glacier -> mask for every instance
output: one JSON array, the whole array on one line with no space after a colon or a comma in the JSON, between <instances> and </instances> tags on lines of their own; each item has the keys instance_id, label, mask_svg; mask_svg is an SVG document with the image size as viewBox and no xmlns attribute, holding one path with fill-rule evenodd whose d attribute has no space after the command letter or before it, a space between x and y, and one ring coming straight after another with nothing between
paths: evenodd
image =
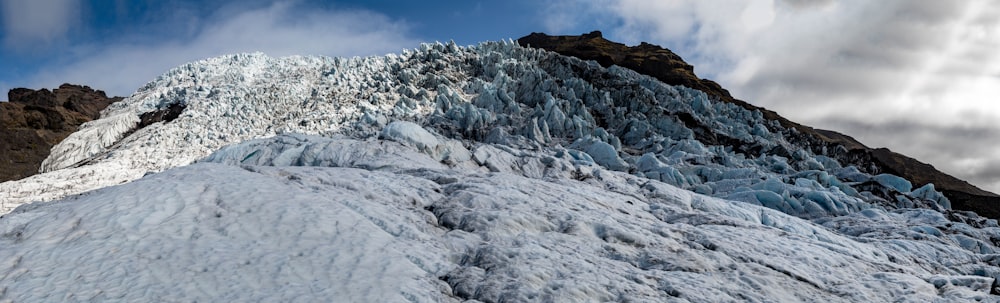
<instances>
[{"instance_id":1,"label":"glacier","mask_svg":"<svg viewBox=\"0 0 1000 303\"><path fill-rule=\"evenodd\" d=\"M933 235L916 228L949 222L933 210L884 211L875 209L817 224L763 207L696 194L665 183L594 166L578 167L569 159L555 159L544 166L553 171L548 178L529 178L512 166L497 172L449 168L416 146L391 141L284 135L225 147L199 163L156 173L127 184L100 189L60 201L26 204L0 220L3 298L15 301L294 301L495 302L678 301L682 302L771 301L878 302L939 302L986 300L994 279L971 273L984 256L954 245L942 234ZM587 178L557 178L555 172L572 173L586 168ZM899 238L886 235L903 233L924 234L927 238Z\"/></svg>"},{"instance_id":2,"label":"glacier","mask_svg":"<svg viewBox=\"0 0 1000 303\"><path fill-rule=\"evenodd\" d=\"M367 137L379 134L387 123L399 120L428 126L445 137L473 142L498 143L517 149L565 148L569 154L617 171L627 171L702 193L771 207L806 218L847 214L876 204L891 207L946 207L944 195L910 194L910 188L893 180L891 175L869 176L786 141L787 133L796 132L764 119L759 111L749 111L730 103L714 102L698 90L671 86L623 68L604 69L596 64L519 46L512 42L495 42L465 49L452 44L426 44L421 49L383 57L355 58L297 57L272 58L262 54L242 54L209 59L175 68L102 113L102 119L90 122L53 149L41 168L42 174L21 182L0 184L2 207L8 211L22 202L47 200L136 179L148 173L188 164L228 144L286 133ZM180 103L186 108L177 120L135 129L136 117ZM770 194L746 194L770 179L781 180L764 188L783 197L779 204ZM640 171L635 164L648 152L661 164L643 165ZM866 182L870 188L862 195L851 186ZM64 182L71 175L87 175L87 179ZM388 136L398 131L390 126ZM52 185L41 189L34 184Z\"/></svg>"},{"instance_id":3,"label":"glacier","mask_svg":"<svg viewBox=\"0 0 1000 303\"><path fill-rule=\"evenodd\" d=\"M182 65L152 81L53 148L39 175L0 184L0 277L0 300L19 301L294 301L529 302L536 301L819 302L920 302L997 301L1000 227L997 221L950 209L950 202L930 184L914 189L910 181L888 174L870 175L786 140L796 132L745 108L711 99L700 91L666 84L634 72L499 41L467 47L438 43L381 57L343 58L296 56L275 59L259 53L222 56ZM139 127L139 116L181 105L184 111L175 119Z\"/></svg>"}]
</instances>

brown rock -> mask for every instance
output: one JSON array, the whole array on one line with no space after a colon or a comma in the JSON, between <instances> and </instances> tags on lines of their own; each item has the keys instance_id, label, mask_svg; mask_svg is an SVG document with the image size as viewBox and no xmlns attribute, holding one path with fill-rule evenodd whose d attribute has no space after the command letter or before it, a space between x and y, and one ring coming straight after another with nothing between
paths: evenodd
<instances>
[{"instance_id":1,"label":"brown rock","mask_svg":"<svg viewBox=\"0 0 1000 303\"><path fill-rule=\"evenodd\" d=\"M837 132L813 128L790 121L771 111L732 97L729 92L713 81L696 77L693 66L684 62L682 58L669 50L652 44L644 43L631 47L604 39L599 30L578 36L550 36L543 33L533 33L517 40L522 46L539 48L586 60L593 60L605 67L616 65L634 70L640 73L654 77L667 84L685 86L702 91L713 98L732 103L750 110L759 110L766 119L778 121L783 128L797 130L786 136L788 140L801 146L807 146L815 153L820 154L824 151L846 164L852 164L869 173L889 173L901 176L919 187L931 182L951 200L954 209L974 211L979 214L993 218L1000 218L1000 196L977 187L940 171L928 164L884 148L874 149L868 147L849 136Z\"/></svg>"},{"instance_id":2,"label":"brown rock","mask_svg":"<svg viewBox=\"0 0 1000 303\"><path fill-rule=\"evenodd\" d=\"M9 102L0 103L0 182L19 179L36 174L42 161L49 155L51 147L60 142L77 129L83 123L99 118L102 110L112 103L120 101L121 97L108 98L103 91L96 91L86 86L65 84L51 91L44 89L35 90L23 88L15 88L8 92Z\"/></svg>"}]
</instances>

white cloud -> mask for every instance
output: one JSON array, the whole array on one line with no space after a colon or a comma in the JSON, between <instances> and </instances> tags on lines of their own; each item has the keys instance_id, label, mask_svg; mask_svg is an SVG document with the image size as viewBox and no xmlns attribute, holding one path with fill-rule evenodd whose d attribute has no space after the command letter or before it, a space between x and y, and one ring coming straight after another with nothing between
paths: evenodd
<instances>
[{"instance_id":1,"label":"white cloud","mask_svg":"<svg viewBox=\"0 0 1000 303\"><path fill-rule=\"evenodd\" d=\"M591 23L598 23L596 24L587 24L600 27L606 24L600 24L608 6L613 5L615 0L590 0L582 5L576 1L540 1L539 4L540 11L537 16L546 33L555 34L567 33L567 31L572 30L579 24L581 20L586 20Z\"/></svg>"},{"instance_id":2,"label":"white cloud","mask_svg":"<svg viewBox=\"0 0 1000 303\"><path fill-rule=\"evenodd\" d=\"M739 98L775 110L784 116L807 125L843 131L872 146L884 146L933 164L944 171L1000 192L1000 171L978 164L1000 162L1000 103L993 101L1000 93L1000 9L989 0L951 1L917 0L774 0L752 1L702 0L615 0L602 4L603 18L617 20L616 25L604 32L609 39L634 43L645 41L671 48L696 67L699 76L715 79ZM591 12L597 9L584 1L566 0L561 11L549 10L550 15L572 16L579 10ZM903 122L912 127L931 130L896 133L884 125L899 125ZM954 131L972 128L991 130L974 137L956 136Z\"/></svg>"},{"instance_id":3,"label":"white cloud","mask_svg":"<svg viewBox=\"0 0 1000 303\"><path fill-rule=\"evenodd\" d=\"M19 49L29 49L39 46L44 46L64 37L71 27L79 21L80 15L80 5L78 0L3 0L0 4L0 9L3 18L4 44L8 47Z\"/></svg>"},{"instance_id":4,"label":"white cloud","mask_svg":"<svg viewBox=\"0 0 1000 303\"><path fill-rule=\"evenodd\" d=\"M50 68L34 76L31 82L33 87L54 87L64 82L86 84L97 89L105 90L110 95L128 95L144 84L170 69L184 63L209 57L233 53L260 51L272 56L307 55L350 56L383 54L417 46L417 41L406 36L407 25L391 20L383 15L366 11L348 11L305 9L288 2L282 2L262 8L242 11L236 10L226 14L213 16L212 20L188 20L188 24L177 26L196 26L195 36L188 40L164 40L136 44L122 41L101 45L82 45L76 47L82 55L68 65Z\"/></svg>"}]
</instances>

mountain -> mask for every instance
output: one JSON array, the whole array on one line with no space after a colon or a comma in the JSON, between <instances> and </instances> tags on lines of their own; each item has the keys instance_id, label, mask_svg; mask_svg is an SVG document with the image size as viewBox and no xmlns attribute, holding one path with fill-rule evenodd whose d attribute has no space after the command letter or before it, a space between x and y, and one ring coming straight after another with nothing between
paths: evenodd
<instances>
[{"instance_id":1,"label":"mountain","mask_svg":"<svg viewBox=\"0 0 1000 303\"><path fill-rule=\"evenodd\" d=\"M688 64L670 50L646 43L631 47L604 39L600 31L578 36L552 36L541 33L533 33L517 40L521 45L535 47L586 60L593 60L604 66L619 65L656 78L670 85L681 85L699 90L711 97L753 111L760 111L766 119L776 121L786 129L794 129L799 133L789 138L797 144L808 147L813 153L829 155L843 163L851 164L868 173L875 174L884 172L900 176L911 181L917 186L933 184L947 196L955 209L971 211L992 218L1000 218L1000 195L983 190L969 183L942 172L930 165L884 148L871 148L846 135L828 130L816 129L793 122L771 111L732 97L729 92L713 81L699 78L694 74L693 66ZM703 142L718 141L712 138L698 138ZM707 133L707 137L715 134Z\"/></svg>"},{"instance_id":2,"label":"mountain","mask_svg":"<svg viewBox=\"0 0 1000 303\"><path fill-rule=\"evenodd\" d=\"M47 157L52 147L77 130L80 125L100 117L100 112L110 104L124 99L120 97L109 98L103 91L96 91L86 86L64 84L53 90L43 89L35 90L24 88L11 89L8 93L9 102L0 102L0 181L16 180L38 173L41 162Z\"/></svg>"},{"instance_id":3,"label":"mountain","mask_svg":"<svg viewBox=\"0 0 1000 303\"><path fill-rule=\"evenodd\" d=\"M964 302L1000 300L997 220L951 209L951 201L932 184L915 186L912 180L886 173L875 174L802 144L792 130L761 112L629 70L502 41L467 47L438 43L382 57L338 58L303 56L276 58L257 53L222 56L182 65L153 80L56 145L36 176L0 184L0 206L14 209L0 218L0 301L273 301L512 302L676 301L681 302Z\"/></svg>"}]
</instances>

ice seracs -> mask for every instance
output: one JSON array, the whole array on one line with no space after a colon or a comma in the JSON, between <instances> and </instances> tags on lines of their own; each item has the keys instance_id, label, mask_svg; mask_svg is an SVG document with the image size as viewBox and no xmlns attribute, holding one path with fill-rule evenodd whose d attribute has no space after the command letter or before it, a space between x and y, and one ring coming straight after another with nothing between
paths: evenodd
<instances>
[{"instance_id":1,"label":"ice seracs","mask_svg":"<svg viewBox=\"0 0 1000 303\"><path fill-rule=\"evenodd\" d=\"M71 169L54 175L72 175L81 161L96 165L116 165L126 169L105 169L100 182L80 180L69 188L39 197L15 184L5 184L5 208L34 199L44 200L132 180L147 173L187 164L227 144L284 133L373 137L388 123L394 121L382 136L405 138L430 150L433 143L426 134L401 134L415 128L398 123L420 124L450 140L432 150L441 158L454 149L460 159L467 156L454 141L497 142L513 148L567 148L569 153L613 170L631 172L710 195L779 208L783 212L806 217L846 214L876 204L893 207L930 204L945 205L921 196L906 196L899 182L873 183L899 191L904 195L867 195L836 179L808 181L799 176L834 175L845 168L832 159L787 142L783 134L794 132L762 118L762 114L728 103L711 101L704 93L683 87L674 87L626 69L611 68L505 42L492 42L466 48L448 44L429 44L401 55L352 59L309 57L270 58L262 54L243 54L210 59L176 68L145 86L124 102L116 103L103 114L109 118L89 124L54 149L43 170ZM139 129L126 127L139 115L183 102L185 109L176 120ZM783 196L783 204L751 197L774 198L771 194L750 195L741 193L766 180L782 180L783 186L772 184L763 189ZM648 153L666 165L650 171L638 170L635 162ZM53 183L44 175L26 182Z\"/></svg>"}]
</instances>

